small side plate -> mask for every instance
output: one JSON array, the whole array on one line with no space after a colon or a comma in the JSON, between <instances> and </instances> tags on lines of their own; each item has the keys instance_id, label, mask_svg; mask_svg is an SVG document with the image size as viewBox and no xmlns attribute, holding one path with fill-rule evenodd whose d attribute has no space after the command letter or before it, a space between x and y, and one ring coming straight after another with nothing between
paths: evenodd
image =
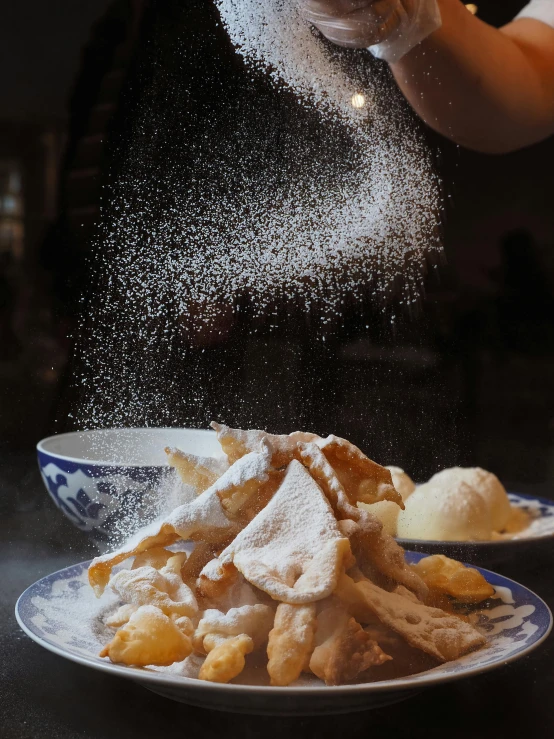
<instances>
[{"instance_id":1,"label":"small side plate","mask_svg":"<svg viewBox=\"0 0 554 739\"><path fill-rule=\"evenodd\" d=\"M517 538L488 541L446 541L411 539L397 537L397 541L403 548L428 554L442 554L468 563L486 566L493 566L500 563L504 563L515 557L520 558L523 552L533 552L544 547L551 547L554 534L554 501L534 496L517 493L507 493L511 504L528 512L532 517L530 526L519 534Z\"/></svg>"}]
</instances>

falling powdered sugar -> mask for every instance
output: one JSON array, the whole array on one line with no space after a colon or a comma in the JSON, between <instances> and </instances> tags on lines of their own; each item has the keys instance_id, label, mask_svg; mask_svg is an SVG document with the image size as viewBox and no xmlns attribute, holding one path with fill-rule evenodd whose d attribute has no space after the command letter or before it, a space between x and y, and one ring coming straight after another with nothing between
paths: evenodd
<instances>
[{"instance_id":1,"label":"falling powdered sugar","mask_svg":"<svg viewBox=\"0 0 554 739\"><path fill-rule=\"evenodd\" d=\"M210 10L203 9L205 23L194 37L184 33L153 60L150 71L151 86L144 90L123 164L106 189L101 220L101 243L95 253L103 299L83 317L82 380L89 397L79 411L80 426L175 424L181 391L178 375L169 371L170 363L182 362L183 334L197 336L208 326L223 332L247 304L247 314L271 321L278 307L293 305L325 327L347 304L369 299L381 303L394 297L404 304L416 302L422 293L425 268L440 255L440 187L427 146L386 67L364 50L343 50L328 43L302 18L296 0L215 0L223 28ZM195 383L196 405L203 408L210 392ZM169 58L178 69L173 75L164 66ZM217 411L225 410L225 400L219 400Z\"/></svg>"},{"instance_id":2,"label":"falling powdered sugar","mask_svg":"<svg viewBox=\"0 0 554 739\"><path fill-rule=\"evenodd\" d=\"M248 210L256 214L257 232L244 230L231 234L239 241L231 262L238 267L232 283L240 282L263 303L276 288L289 298L301 293L309 306L312 300L336 307L348 292L356 296L369 284L379 293L386 293L396 281L404 299L418 299L423 270L428 257L439 249L437 234L439 203L437 182L431 167L429 154L398 95L389 87L383 67L373 61L368 51L344 51L326 42L301 16L298 0L217 0L217 5L232 42L248 63L267 72L275 84L291 88L305 107L316 112L326 120L320 135L322 140L331 135L333 127L340 124L348 141L347 152L336 149L334 167L318 178L318 142L313 147L314 168L307 167L299 174L298 187L280 193L279 207L271 207L259 191L255 201L247 200ZM222 264L222 273L228 273L228 265Z\"/></svg>"}]
</instances>

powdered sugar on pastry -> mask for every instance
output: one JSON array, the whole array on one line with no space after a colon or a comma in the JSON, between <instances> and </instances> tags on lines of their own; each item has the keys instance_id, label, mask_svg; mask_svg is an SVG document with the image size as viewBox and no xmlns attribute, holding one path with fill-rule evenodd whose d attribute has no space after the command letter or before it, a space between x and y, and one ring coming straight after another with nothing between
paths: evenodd
<instances>
[{"instance_id":1,"label":"powdered sugar on pastry","mask_svg":"<svg viewBox=\"0 0 554 739\"><path fill-rule=\"evenodd\" d=\"M311 671L329 685L337 685L351 680L374 665L379 665L391 659L349 614L343 605L335 599L331 599L331 603L318 614L314 648L309 665Z\"/></svg>"},{"instance_id":2,"label":"powdered sugar on pastry","mask_svg":"<svg viewBox=\"0 0 554 739\"><path fill-rule=\"evenodd\" d=\"M172 451L191 490L202 487L217 474L217 479L204 491L142 531L120 551L96 559L89 569L89 579L98 594L104 589L114 565L134 554L132 569L121 570L111 578L111 588L125 605L110 602L111 615L104 623L120 629L101 653L117 663L153 667L172 663L180 675L190 671L201 680L226 683L244 670L248 653L258 650L248 668L257 666L267 642L267 671L272 685L289 686L307 669L330 685L347 683L369 669L376 670L393 655L395 671L412 670L414 653L424 660L422 671L433 659L450 661L483 644L486 639L456 613L456 603L475 604L490 596L492 589L479 574L461 564L438 557L425 558L418 566L407 566L402 549L370 511L377 504L399 507L386 499L400 498L389 482L391 472L372 461L348 441L331 435L325 439L298 432L284 437L214 425L233 465L220 474L210 461ZM196 542L191 554L187 539ZM384 501L364 505L363 500Z\"/></svg>"},{"instance_id":3,"label":"powdered sugar on pastry","mask_svg":"<svg viewBox=\"0 0 554 739\"><path fill-rule=\"evenodd\" d=\"M117 629L126 624L134 613L138 610L139 606L130 603L126 603L119 607L116 611L106 618L104 622L108 627Z\"/></svg>"},{"instance_id":4,"label":"powdered sugar on pastry","mask_svg":"<svg viewBox=\"0 0 554 739\"><path fill-rule=\"evenodd\" d=\"M384 500L389 500L398 504L400 508L404 507L402 497L393 487L391 472L367 457L361 450L349 441L333 435L314 441L320 447L336 473L352 503L360 502L373 503Z\"/></svg>"},{"instance_id":5,"label":"powdered sugar on pastry","mask_svg":"<svg viewBox=\"0 0 554 739\"><path fill-rule=\"evenodd\" d=\"M246 579L275 599L291 603L306 603L324 598L333 591L345 556L350 552L349 542L340 532L330 505L317 484L299 462L291 461L282 484L269 503L220 555L221 564L233 562Z\"/></svg>"},{"instance_id":6,"label":"powdered sugar on pastry","mask_svg":"<svg viewBox=\"0 0 554 739\"><path fill-rule=\"evenodd\" d=\"M211 486L228 469L229 465L226 459L222 457L202 457L187 453L175 448L169 447L165 449L169 465L175 468L181 480L184 484L192 486L199 494Z\"/></svg>"},{"instance_id":7,"label":"powdered sugar on pastry","mask_svg":"<svg viewBox=\"0 0 554 739\"><path fill-rule=\"evenodd\" d=\"M299 444L301 457L320 486L335 510L338 518L350 519L355 525L348 528L348 535L354 547L356 556L360 558L359 565L363 568L365 559L386 576L405 585L420 594L426 593L426 587L421 578L406 565L403 551L393 538L383 529L382 523L368 512L352 505L340 480L318 445L314 443Z\"/></svg>"},{"instance_id":8,"label":"powdered sugar on pastry","mask_svg":"<svg viewBox=\"0 0 554 739\"><path fill-rule=\"evenodd\" d=\"M288 464L295 456L298 443L318 440L320 437L312 433L296 431L288 435L273 435L261 430L248 430L234 429L212 421L211 426L216 432L219 441L231 464L232 463L249 452L260 450L260 446L265 440L272 449L272 463L275 468Z\"/></svg>"},{"instance_id":9,"label":"powdered sugar on pastry","mask_svg":"<svg viewBox=\"0 0 554 739\"><path fill-rule=\"evenodd\" d=\"M149 566L145 566L131 570L122 570L111 577L110 586L114 592L118 594L124 602L138 606L147 605L154 605L167 615L193 616L199 611L195 596L188 586L184 584L178 575L161 572Z\"/></svg>"},{"instance_id":10,"label":"powdered sugar on pastry","mask_svg":"<svg viewBox=\"0 0 554 739\"><path fill-rule=\"evenodd\" d=\"M356 582L344 574L340 580L337 594L347 605L351 605L356 610L365 607L372 613L378 617L381 622L401 635L411 645L429 654L442 662L453 660L484 644L487 639L468 623L439 609L416 603L400 594L383 590L367 579Z\"/></svg>"},{"instance_id":11,"label":"powdered sugar on pastry","mask_svg":"<svg viewBox=\"0 0 554 739\"><path fill-rule=\"evenodd\" d=\"M251 585L233 565L222 565L218 558L207 563L201 572L197 584L197 591L203 598L204 604L209 603L211 608L219 609L225 612L235 607L259 604L263 598L267 598L266 594Z\"/></svg>"},{"instance_id":12,"label":"powdered sugar on pastry","mask_svg":"<svg viewBox=\"0 0 554 739\"><path fill-rule=\"evenodd\" d=\"M203 646L205 637L211 634L223 636L237 636L241 634L246 634L252 639L255 649L259 648L267 641L268 635L273 625L274 615L273 609L266 605L258 604L254 605L247 605L231 609L225 613L215 609L205 610L193 637L193 643L196 650L200 652L208 651Z\"/></svg>"},{"instance_id":13,"label":"powdered sugar on pastry","mask_svg":"<svg viewBox=\"0 0 554 739\"><path fill-rule=\"evenodd\" d=\"M115 565L134 555L154 547L167 546L180 538L185 540L198 535L209 542L219 542L238 528L226 515L221 499L226 500L251 485L253 490L261 483L267 481L271 458L269 447L264 447L261 453L250 453L241 458L231 467L209 488L191 502L177 508L164 519L156 522L138 532L123 548L116 552L96 558L89 569L89 580L96 593L100 595L108 581L111 570Z\"/></svg>"},{"instance_id":14,"label":"powdered sugar on pastry","mask_svg":"<svg viewBox=\"0 0 554 739\"><path fill-rule=\"evenodd\" d=\"M169 665L175 662L184 660L192 652L192 645L190 640L174 622L158 608L151 605L143 605L130 618L127 624L117 631L111 642L100 651L100 657L109 657L112 662L140 666L146 666L151 664L164 665Z\"/></svg>"}]
</instances>

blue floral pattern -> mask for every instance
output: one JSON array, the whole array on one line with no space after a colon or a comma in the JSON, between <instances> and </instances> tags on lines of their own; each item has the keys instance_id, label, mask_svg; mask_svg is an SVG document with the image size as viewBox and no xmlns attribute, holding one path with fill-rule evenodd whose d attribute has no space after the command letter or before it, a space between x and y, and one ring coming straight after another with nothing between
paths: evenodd
<instances>
[{"instance_id":1,"label":"blue floral pattern","mask_svg":"<svg viewBox=\"0 0 554 739\"><path fill-rule=\"evenodd\" d=\"M154 513L153 504L156 489L167 474L167 469L160 467L109 467L91 464L82 464L60 460L41 452L39 456L39 464L42 477L49 494L56 505L75 525L99 539L104 540L125 529L135 528L149 521Z\"/></svg>"},{"instance_id":2,"label":"blue floral pattern","mask_svg":"<svg viewBox=\"0 0 554 739\"><path fill-rule=\"evenodd\" d=\"M212 690L214 707L221 698L217 691L221 687L166 671L160 674L134 668L114 665L98 657L98 651L114 632L106 633L103 616L118 606L118 597L107 590L100 599L96 599L87 581L88 562L67 568L40 580L25 591L16 605L16 615L21 626L33 640L67 658L150 685L166 685L168 694L185 701L193 689L201 690L205 701L211 700L205 695ZM524 587L502 576L483 570L484 574L495 589L496 595L476 617L476 626L488 636L488 644L481 649L460 659L403 679L352 686L353 690L362 690L365 707L378 704L383 692L399 695L393 700L399 700L416 690L457 677L466 677L493 669L524 656L538 646L547 636L552 626L552 616L546 604L536 595ZM312 690L334 691L312 678L309 683L301 683ZM272 689L257 687L251 689L253 699ZM407 551L407 561L417 562L423 555ZM337 688L348 698L348 685ZM276 697L276 713L283 695ZM83 625L83 613L88 613L88 621ZM235 686L230 685L223 688L232 691Z\"/></svg>"}]
</instances>

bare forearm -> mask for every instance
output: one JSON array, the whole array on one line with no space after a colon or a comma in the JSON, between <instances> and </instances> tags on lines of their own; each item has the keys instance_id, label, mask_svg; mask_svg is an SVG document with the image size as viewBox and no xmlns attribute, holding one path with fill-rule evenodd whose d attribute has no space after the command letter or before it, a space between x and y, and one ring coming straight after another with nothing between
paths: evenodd
<instances>
[{"instance_id":1,"label":"bare forearm","mask_svg":"<svg viewBox=\"0 0 554 739\"><path fill-rule=\"evenodd\" d=\"M443 26L391 67L395 78L411 105L425 122L440 133L465 146L490 153L506 152L536 142L554 132L554 70L553 29L535 20L521 19L499 30L487 25L471 14L459 0L439 0Z\"/></svg>"}]
</instances>

